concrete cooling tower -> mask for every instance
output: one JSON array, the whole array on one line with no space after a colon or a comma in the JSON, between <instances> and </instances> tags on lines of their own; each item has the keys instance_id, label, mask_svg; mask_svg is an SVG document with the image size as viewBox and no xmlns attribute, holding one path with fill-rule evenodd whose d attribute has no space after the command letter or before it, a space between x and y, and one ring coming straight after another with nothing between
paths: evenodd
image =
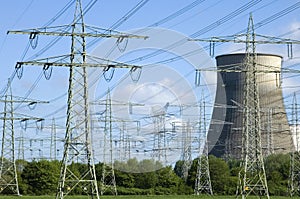
<instances>
[{"instance_id":1,"label":"concrete cooling tower","mask_svg":"<svg viewBox=\"0 0 300 199\"><path fill-rule=\"evenodd\" d=\"M241 159L242 144L243 110L242 112L243 100L243 94L245 79L245 73L241 71L243 67L245 56L244 52L239 54L229 54L217 56L216 59L218 69L222 72L218 72L217 90L212 118L208 134L209 153L218 157ZM275 153L287 153L293 150L293 142L283 102L280 76L282 57L277 55L265 54L257 54L257 83L259 95L261 118L261 134L263 155L267 155Z\"/></svg>"}]
</instances>

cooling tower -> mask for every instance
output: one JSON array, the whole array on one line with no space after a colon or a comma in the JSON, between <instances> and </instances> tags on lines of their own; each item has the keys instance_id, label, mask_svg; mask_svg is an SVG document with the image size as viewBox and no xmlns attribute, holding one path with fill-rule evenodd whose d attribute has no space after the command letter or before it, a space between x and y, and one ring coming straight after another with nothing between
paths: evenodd
<instances>
[{"instance_id":1,"label":"cooling tower","mask_svg":"<svg viewBox=\"0 0 300 199\"><path fill-rule=\"evenodd\" d=\"M244 52L239 54L229 54L216 56L217 66L220 72L218 72L217 89L212 118L208 134L209 153L219 157L228 158L233 158L237 159L241 158L242 144L243 110L242 112L244 94L245 72L242 73L245 56ZM262 149L264 156L275 153L286 153L293 150L292 138L283 102L280 76L282 57L277 55L265 54L257 54L256 66L257 70L257 86L259 94L261 121L261 129Z\"/></svg>"}]
</instances>

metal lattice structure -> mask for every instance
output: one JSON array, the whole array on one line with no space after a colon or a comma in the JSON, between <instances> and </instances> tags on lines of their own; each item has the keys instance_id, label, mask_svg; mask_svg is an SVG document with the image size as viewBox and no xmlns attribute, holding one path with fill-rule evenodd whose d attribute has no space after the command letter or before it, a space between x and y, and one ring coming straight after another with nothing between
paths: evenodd
<instances>
[{"instance_id":1,"label":"metal lattice structure","mask_svg":"<svg viewBox=\"0 0 300 199\"><path fill-rule=\"evenodd\" d=\"M130 68L133 70L140 67L116 62L110 62L108 59L103 65L103 59L87 55L86 48L86 38L116 38L120 40L126 38L141 38L146 39L147 37L121 33L110 30L108 34L102 33L103 29L92 26L89 26L84 23L84 14L82 8L81 0L76 0L75 12L73 21L70 25L38 28L18 31L8 31L8 33L19 34L29 34L31 40L37 39L38 35L58 36L71 38L71 53L66 55L56 56L48 58L37 59L32 61L21 62L17 62L16 69L20 70L23 65L32 65L43 66L44 73L46 78L50 78L48 70L53 66L62 67L69 67L69 83L67 109L67 115L65 139L64 150L61 169L56 198L64 198L72 192L77 187L92 198L99 198L99 194L95 171L91 141L91 133L89 107L87 71L87 67L102 68L107 71L111 68ZM80 163L86 165L85 170L80 172L80 174L75 174L70 167L75 163Z\"/></svg>"},{"instance_id":2,"label":"metal lattice structure","mask_svg":"<svg viewBox=\"0 0 300 199\"><path fill-rule=\"evenodd\" d=\"M126 128L126 123L123 122L122 127L121 134L120 145L123 145L120 148L120 153L124 153L122 154L120 154L120 159L122 159L124 161L129 160L131 157L131 147L130 136L128 135L127 126Z\"/></svg>"},{"instance_id":3,"label":"metal lattice structure","mask_svg":"<svg viewBox=\"0 0 300 199\"><path fill-rule=\"evenodd\" d=\"M52 120L51 131L51 136L50 151L50 159L53 160L57 160L57 138L56 125L54 117Z\"/></svg>"},{"instance_id":4,"label":"metal lattice structure","mask_svg":"<svg viewBox=\"0 0 300 199\"><path fill-rule=\"evenodd\" d=\"M87 67L70 67L69 81L68 98L67 119L64 151L60 176L56 198L63 198L71 192L79 184L85 192L93 198L99 198L95 169L92 152L89 109L87 79ZM70 59L70 63L73 64L79 63L84 65L86 63L85 44L85 37L72 36L72 43ZM85 30L83 19L83 15L80 1L77 1L73 24L72 27L72 33L84 34ZM75 161L86 165L85 170L78 175L73 172L70 167Z\"/></svg>"},{"instance_id":5,"label":"metal lattice structure","mask_svg":"<svg viewBox=\"0 0 300 199\"><path fill-rule=\"evenodd\" d=\"M114 171L113 153L112 134L112 106L110 92L108 90L107 95L105 113L105 123L104 130L103 151L103 161L102 176L101 183L102 181L101 188L101 194L102 196L105 192L110 191L111 194L116 195L117 195L116 183Z\"/></svg>"},{"instance_id":6,"label":"metal lattice structure","mask_svg":"<svg viewBox=\"0 0 300 199\"><path fill-rule=\"evenodd\" d=\"M210 53L213 57L214 51L215 43L220 42L246 43L246 56L242 68L237 68L233 67L228 69L223 69L221 68L217 70L218 72L231 73L237 72L239 73L243 72L245 76L245 83L243 89L243 104L237 104L242 110L243 119L242 124L242 170L239 176L239 185L237 191L237 197L247 198L250 195L254 195L269 198L266 176L264 167L261 140L261 121L259 95L257 85L257 74L262 73L279 73L275 70L265 70L258 69L256 49L257 44L288 44L288 56L292 59L292 44L300 44L300 41L296 40L268 36L256 34L254 30L252 15L250 15L247 33L220 37L214 37L210 39L193 39L193 41L201 41L210 42ZM272 134L269 137L269 147L272 151ZM211 69L211 71L216 71L215 69ZM291 71L283 71L286 72L293 72ZM209 71L209 69L203 69ZM255 39L259 37L260 39Z\"/></svg>"},{"instance_id":7,"label":"metal lattice structure","mask_svg":"<svg viewBox=\"0 0 300 199\"><path fill-rule=\"evenodd\" d=\"M188 177L189 171L192 165L192 156L191 135L192 131L191 126L189 120L188 122L184 124L182 128L183 142L182 151L183 149L182 156L183 163L182 172L182 178L186 181Z\"/></svg>"},{"instance_id":8,"label":"metal lattice structure","mask_svg":"<svg viewBox=\"0 0 300 199\"><path fill-rule=\"evenodd\" d=\"M152 116L154 131L153 137L154 137L153 147L152 156L153 158L157 158L158 161L163 162L167 162L167 158L166 143L166 116L168 105L168 104L163 107L158 108L153 107L152 110Z\"/></svg>"},{"instance_id":9,"label":"metal lattice structure","mask_svg":"<svg viewBox=\"0 0 300 199\"><path fill-rule=\"evenodd\" d=\"M273 123L273 117L271 117L275 114L272 112L274 112L273 108L269 108L267 111L267 124L266 128L267 136L267 152L266 150L267 156L273 154L274 154L274 137L272 133Z\"/></svg>"},{"instance_id":10,"label":"metal lattice structure","mask_svg":"<svg viewBox=\"0 0 300 199\"><path fill-rule=\"evenodd\" d=\"M13 100L11 89L10 82L8 82L8 88L4 101L3 125L2 144L1 156L0 171L0 194L8 188L10 189L13 194L20 195L19 190L17 175L16 163L15 160L15 151L14 124Z\"/></svg>"},{"instance_id":11,"label":"metal lattice structure","mask_svg":"<svg viewBox=\"0 0 300 199\"><path fill-rule=\"evenodd\" d=\"M200 106L200 110L199 129L200 133L199 138L199 158L197 162L197 170L194 191L196 195L204 194L213 195L212 187L211 184L209 167L208 148L207 138L206 127L205 106L205 101L203 101L203 109L201 103Z\"/></svg>"},{"instance_id":12,"label":"metal lattice structure","mask_svg":"<svg viewBox=\"0 0 300 199\"><path fill-rule=\"evenodd\" d=\"M24 121L26 122L30 120L38 121L42 121L44 119L34 117L26 116L22 114L15 113L13 103L27 103L30 105L34 105L38 103L49 103L44 101L37 101L33 100L16 98L12 94L11 83L9 79L6 94L3 101L1 98L0 102L4 102L4 108L3 117L0 118L3 122L2 142L1 151L0 174L0 193L20 195L18 182L17 175L17 171L15 151L15 131L14 122L15 120L20 121Z\"/></svg>"},{"instance_id":13,"label":"metal lattice structure","mask_svg":"<svg viewBox=\"0 0 300 199\"><path fill-rule=\"evenodd\" d=\"M243 142L242 151L243 149L242 158L242 170L239 175L239 180L240 184L238 188L237 197L242 196L240 197L245 198L252 194L269 198L268 188L267 183L266 176L263 159L261 143L261 131L260 110L259 95L257 86L256 67L256 57L254 25L253 24L252 16L250 16L248 27L246 42L246 57L245 61L244 66L246 70L245 77L244 96L243 111L243 115L242 144Z\"/></svg>"},{"instance_id":14,"label":"metal lattice structure","mask_svg":"<svg viewBox=\"0 0 300 199\"><path fill-rule=\"evenodd\" d=\"M289 185L289 193L291 197L295 195L300 195L300 161L299 146L298 141L299 143L298 121L299 123L298 116L298 106L297 101L296 94L294 94L292 108L292 126L294 133L295 146L295 150L292 154L291 152L290 172Z\"/></svg>"}]
</instances>

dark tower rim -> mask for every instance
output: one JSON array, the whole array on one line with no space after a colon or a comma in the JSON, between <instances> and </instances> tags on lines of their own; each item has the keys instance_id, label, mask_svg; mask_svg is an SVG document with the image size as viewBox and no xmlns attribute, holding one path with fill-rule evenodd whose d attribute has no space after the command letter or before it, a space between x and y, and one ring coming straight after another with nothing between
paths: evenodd
<instances>
[{"instance_id":1,"label":"dark tower rim","mask_svg":"<svg viewBox=\"0 0 300 199\"><path fill-rule=\"evenodd\" d=\"M222 57L226 57L240 55L246 55L246 53L234 53L230 54L222 54L215 57L215 59L221 58ZM275 54L263 53L256 53L256 55L261 56L267 56L278 57L282 59L284 58L280 55Z\"/></svg>"}]
</instances>

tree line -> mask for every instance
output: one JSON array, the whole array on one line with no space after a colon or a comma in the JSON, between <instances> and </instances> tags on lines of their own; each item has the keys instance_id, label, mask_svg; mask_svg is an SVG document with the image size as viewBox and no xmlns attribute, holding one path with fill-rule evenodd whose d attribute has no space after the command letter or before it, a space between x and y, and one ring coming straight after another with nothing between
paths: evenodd
<instances>
[{"instance_id":1,"label":"tree line","mask_svg":"<svg viewBox=\"0 0 300 199\"><path fill-rule=\"evenodd\" d=\"M118 194L121 195L166 195L193 194L197 169L197 164L198 160L194 159L188 173L187 179L182 179L182 173L183 161L179 161L173 166L163 166L158 162L151 160L145 160L139 161L136 159L131 159L126 162L115 162L115 176ZM19 187L21 195L52 195L56 193L58 180L60 173L60 161L41 160L28 162L29 161L18 160L16 161L18 176ZM237 187L238 177L240 169L240 162L236 160L232 160L224 161L224 160L213 156L209 156L210 175L213 192L218 195L235 195ZM276 155L271 155L265 158L265 167L270 195L287 195L287 190L289 177L290 163L290 154L278 154ZM103 163L97 163L95 166L98 185L101 189L101 183ZM70 168L79 175L81 170L87 165L77 163L73 163ZM75 189L72 194L81 194L81 189ZM127 170L134 168L134 170Z\"/></svg>"}]
</instances>

